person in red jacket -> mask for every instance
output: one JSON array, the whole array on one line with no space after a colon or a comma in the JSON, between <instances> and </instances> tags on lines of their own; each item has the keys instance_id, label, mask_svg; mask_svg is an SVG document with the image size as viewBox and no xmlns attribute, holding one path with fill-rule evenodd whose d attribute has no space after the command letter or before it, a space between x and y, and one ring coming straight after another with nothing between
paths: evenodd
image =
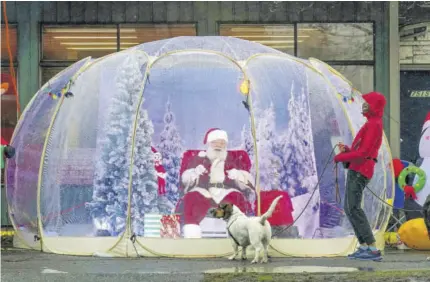
<instances>
[{"instance_id":1,"label":"person in red jacket","mask_svg":"<svg viewBox=\"0 0 430 282\"><path fill-rule=\"evenodd\" d=\"M377 161L378 152L383 140L383 116L386 99L381 93L375 92L371 92L362 96L365 101L362 106L362 113L367 119L367 121L358 132L352 143L351 148L339 142L340 153L333 158L336 163L341 162L348 169L344 208L346 216L350 221L360 246L356 252L348 256L349 258L365 260L382 260L381 252L375 247L375 240L372 230L365 214L361 207L362 198L364 189L374 174L374 168Z\"/></svg>"}]
</instances>

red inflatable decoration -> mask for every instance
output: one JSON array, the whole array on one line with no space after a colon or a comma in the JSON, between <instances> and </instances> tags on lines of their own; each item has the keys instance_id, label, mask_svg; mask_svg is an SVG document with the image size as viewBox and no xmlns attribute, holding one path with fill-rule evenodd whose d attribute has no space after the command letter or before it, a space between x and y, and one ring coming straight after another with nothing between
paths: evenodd
<instances>
[{"instance_id":1,"label":"red inflatable decoration","mask_svg":"<svg viewBox=\"0 0 430 282\"><path fill-rule=\"evenodd\" d=\"M404 189L405 197L408 198L412 198L414 200L418 199L417 198L414 188L415 187L409 186L405 186Z\"/></svg>"},{"instance_id":2,"label":"red inflatable decoration","mask_svg":"<svg viewBox=\"0 0 430 282\"><path fill-rule=\"evenodd\" d=\"M397 179L401 172L404 168L404 166L401 161L400 159L393 159L393 170L395 178Z\"/></svg>"}]
</instances>

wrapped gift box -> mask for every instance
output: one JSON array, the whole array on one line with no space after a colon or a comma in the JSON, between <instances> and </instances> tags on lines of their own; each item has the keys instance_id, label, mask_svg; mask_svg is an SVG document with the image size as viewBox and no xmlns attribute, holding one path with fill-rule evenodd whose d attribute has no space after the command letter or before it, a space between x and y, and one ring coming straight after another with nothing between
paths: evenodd
<instances>
[{"instance_id":1,"label":"wrapped gift box","mask_svg":"<svg viewBox=\"0 0 430 282\"><path fill-rule=\"evenodd\" d=\"M154 237L159 238L160 236L160 232L162 224L161 225L161 220L163 215L159 214L145 214L144 217L144 237Z\"/></svg>"},{"instance_id":2,"label":"wrapped gift box","mask_svg":"<svg viewBox=\"0 0 430 282\"><path fill-rule=\"evenodd\" d=\"M180 238L180 215L178 214L173 214L169 215L163 215L161 218L161 227L160 234L162 238L172 238L177 239L175 238Z\"/></svg>"}]
</instances>

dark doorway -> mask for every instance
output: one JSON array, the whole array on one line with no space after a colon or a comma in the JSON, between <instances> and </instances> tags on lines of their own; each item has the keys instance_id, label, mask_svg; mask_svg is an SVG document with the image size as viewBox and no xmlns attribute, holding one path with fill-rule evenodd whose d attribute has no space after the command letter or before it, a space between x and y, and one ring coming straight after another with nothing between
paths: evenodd
<instances>
[{"instance_id":1,"label":"dark doorway","mask_svg":"<svg viewBox=\"0 0 430 282\"><path fill-rule=\"evenodd\" d=\"M401 144L401 159L414 162L419 158L418 149L419 141L424 120L427 114L430 110L430 71L401 71L400 80L400 119L401 117L400 132L402 141Z\"/></svg>"}]
</instances>

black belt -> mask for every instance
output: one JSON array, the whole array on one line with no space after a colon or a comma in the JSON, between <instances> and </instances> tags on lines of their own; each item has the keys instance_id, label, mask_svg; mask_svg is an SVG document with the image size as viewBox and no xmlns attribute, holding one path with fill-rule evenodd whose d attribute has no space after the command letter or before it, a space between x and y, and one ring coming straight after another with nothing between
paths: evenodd
<instances>
[{"instance_id":1,"label":"black belt","mask_svg":"<svg viewBox=\"0 0 430 282\"><path fill-rule=\"evenodd\" d=\"M202 186L199 182L199 187L206 189L213 188L225 188L225 184L223 183L210 183L203 185Z\"/></svg>"},{"instance_id":2,"label":"black belt","mask_svg":"<svg viewBox=\"0 0 430 282\"><path fill-rule=\"evenodd\" d=\"M351 162L345 162L344 161L343 166L345 169L349 169L350 163ZM368 160L372 160L376 163L378 162L377 158L366 157L365 159Z\"/></svg>"},{"instance_id":3,"label":"black belt","mask_svg":"<svg viewBox=\"0 0 430 282\"><path fill-rule=\"evenodd\" d=\"M365 159L368 160L373 160L376 164L378 162L377 158L366 157Z\"/></svg>"}]
</instances>

